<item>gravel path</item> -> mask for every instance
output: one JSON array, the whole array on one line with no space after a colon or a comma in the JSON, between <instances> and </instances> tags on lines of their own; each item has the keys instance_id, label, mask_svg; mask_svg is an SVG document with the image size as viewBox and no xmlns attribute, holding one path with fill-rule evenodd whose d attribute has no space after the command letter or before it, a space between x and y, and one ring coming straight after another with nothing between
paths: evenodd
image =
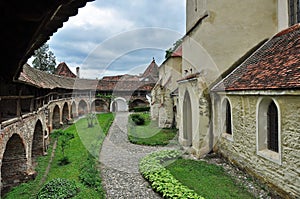
<instances>
[{"instance_id":1,"label":"gravel path","mask_svg":"<svg viewBox=\"0 0 300 199\"><path fill-rule=\"evenodd\" d=\"M100 154L101 172L104 189L106 190L106 198L110 198L117 199L115 198L142 199L148 199L163 198L153 191L148 183L140 174L138 170L138 164L140 159L146 155L155 151L167 149L175 149L175 146L155 147L136 145L129 142L127 138L127 132L128 112L120 112L122 113L117 113L114 121L107 136L104 141L102 147Z\"/></svg>"}]
</instances>

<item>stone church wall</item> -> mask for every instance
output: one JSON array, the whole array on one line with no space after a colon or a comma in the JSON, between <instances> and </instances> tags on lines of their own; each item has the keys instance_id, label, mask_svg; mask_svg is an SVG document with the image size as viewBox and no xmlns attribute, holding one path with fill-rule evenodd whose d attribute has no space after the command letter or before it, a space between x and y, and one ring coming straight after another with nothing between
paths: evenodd
<instances>
[{"instance_id":1,"label":"stone church wall","mask_svg":"<svg viewBox=\"0 0 300 199\"><path fill-rule=\"evenodd\" d=\"M295 197L299 197L300 183L300 161L299 163L300 155L300 128L299 130L300 122L300 96L255 96L227 95L226 98L230 101L232 113L232 138L222 132L222 122L224 119L221 113L221 102L224 96L218 97L214 97L214 131L215 139L219 142L215 145L215 149L232 162L263 181L284 197L290 196L291 198ZM257 146L257 121L258 103L261 98L271 98L278 104L280 117L279 122L280 130L279 143L279 160L274 161L272 158L261 156Z\"/></svg>"}]
</instances>

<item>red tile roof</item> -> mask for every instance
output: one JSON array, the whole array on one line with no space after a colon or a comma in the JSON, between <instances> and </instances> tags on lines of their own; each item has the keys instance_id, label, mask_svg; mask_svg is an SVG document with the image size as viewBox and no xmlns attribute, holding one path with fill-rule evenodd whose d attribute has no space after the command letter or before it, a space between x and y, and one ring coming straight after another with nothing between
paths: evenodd
<instances>
[{"instance_id":1,"label":"red tile roof","mask_svg":"<svg viewBox=\"0 0 300 199\"><path fill-rule=\"evenodd\" d=\"M182 45L183 44L179 45L177 49L171 54L171 57L182 57Z\"/></svg>"},{"instance_id":2,"label":"red tile roof","mask_svg":"<svg viewBox=\"0 0 300 199\"><path fill-rule=\"evenodd\" d=\"M139 76L134 75L130 75L126 74L124 75L108 76L104 76L102 79L102 80L111 81L125 80L132 81L139 81Z\"/></svg>"},{"instance_id":3,"label":"red tile roof","mask_svg":"<svg viewBox=\"0 0 300 199\"><path fill-rule=\"evenodd\" d=\"M225 91L252 90L283 89L300 89L300 23L293 26L278 33L271 38L267 42L240 65L231 73L215 86L212 89L212 91Z\"/></svg>"},{"instance_id":4,"label":"red tile roof","mask_svg":"<svg viewBox=\"0 0 300 199\"><path fill-rule=\"evenodd\" d=\"M25 64L22 71L17 81L34 86L38 88L51 89L59 88L68 89L91 90L95 89L98 84L98 80L86 79L72 78L61 76L50 74L46 72L38 70L32 67L27 64Z\"/></svg>"},{"instance_id":5,"label":"red tile roof","mask_svg":"<svg viewBox=\"0 0 300 199\"><path fill-rule=\"evenodd\" d=\"M152 62L150 64L146 69L142 75L142 78L150 78L151 80L155 80L155 83L158 79L159 74L158 67L158 66L155 61L153 57L153 59Z\"/></svg>"},{"instance_id":6,"label":"red tile roof","mask_svg":"<svg viewBox=\"0 0 300 199\"><path fill-rule=\"evenodd\" d=\"M54 74L56 75L68 77L75 78L77 77L69 68L65 62L63 62L59 64L55 70Z\"/></svg>"},{"instance_id":7,"label":"red tile roof","mask_svg":"<svg viewBox=\"0 0 300 199\"><path fill-rule=\"evenodd\" d=\"M42 71L36 69L32 67L27 64L25 64L21 73L18 79L19 82L34 86L38 88L51 89L59 88L66 89L90 90L109 91L132 91L138 90L147 91L151 91L155 83L151 82L140 81L140 77L131 75L107 76L100 80L92 79L73 78L62 76L55 75Z\"/></svg>"}]
</instances>

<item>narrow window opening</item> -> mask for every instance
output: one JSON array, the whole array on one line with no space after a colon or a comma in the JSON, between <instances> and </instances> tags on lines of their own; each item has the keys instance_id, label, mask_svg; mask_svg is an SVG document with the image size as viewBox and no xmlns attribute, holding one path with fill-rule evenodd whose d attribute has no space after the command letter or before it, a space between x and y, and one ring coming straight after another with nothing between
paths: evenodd
<instances>
[{"instance_id":1,"label":"narrow window opening","mask_svg":"<svg viewBox=\"0 0 300 199\"><path fill-rule=\"evenodd\" d=\"M268 149L274 151L274 152L278 152L279 151L278 148L278 111L276 106L274 102L272 101L269 106L268 108L267 117L267 133L268 131L267 138L267 143Z\"/></svg>"},{"instance_id":2,"label":"narrow window opening","mask_svg":"<svg viewBox=\"0 0 300 199\"><path fill-rule=\"evenodd\" d=\"M299 0L289 0L289 25L291 26L300 22L300 5Z\"/></svg>"},{"instance_id":3,"label":"narrow window opening","mask_svg":"<svg viewBox=\"0 0 300 199\"><path fill-rule=\"evenodd\" d=\"M230 134L231 135L232 135L232 131L231 120L231 109L230 104L227 100L226 105L226 133Z\"/></svg>"}]
</instances>

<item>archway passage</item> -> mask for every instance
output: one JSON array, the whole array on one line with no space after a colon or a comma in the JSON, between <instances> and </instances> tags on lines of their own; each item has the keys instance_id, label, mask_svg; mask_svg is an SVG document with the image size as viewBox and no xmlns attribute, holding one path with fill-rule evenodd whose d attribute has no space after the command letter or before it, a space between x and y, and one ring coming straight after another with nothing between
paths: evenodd
<instances>
[{"instance_id":1,"label":"archway passage","mask_svg":"<svg viewBox=\"0 0 300 199\"><path fill-rule=\"evenodd\" d=\"M186 141L186 146L191 146L192 144L192 117L191 102L190 97L188 92L186 92L184 97L183 106L183 137Z\"/></svg>"},{"instance_id":2,"label":"archway passage","mask_svg":"<svg viewBox=\"0 0 300 199\"><path fill-rule=\"evenodd\" d=\"M35 126L33 137L32 148L32 161L34 162L37 157L43 155L44 148L43 129L42 124L40 120L38 120Z\"/></svg>"},{"instance_id":3,"label":"archway passage","mask_svg":"<svg viewBox=\"0 0 300 199\"><path fill-rule=\"evenodd\" d=\"M67 102L65 102L63 107L62 114L62 122L65 124L67 124L67 120L69 119L69 107Z\"/></svg>"},{"instance_id":4,"label":"archway passage","mask_svg":"<svg viewBox=\"0 0 300 199\"><path fill-rule=\"evenodd\" d=\"M128 108L127 103L125 99L120 97L121 98L116 98L111 104L111 111L113 112L117 112L128 111Z\"/></svg>"},{"instance_id":5,"label":"archway passage","mask_svg":"<svg viewBox=\"0 0 300 199\"><path fill-rule=\"evenodd\" d=\"M136 99L132 101L129 106L130 106L130 109L137 107L144 107L149 106L149 103L146 102L140 99Z\"/></svg>"},{"instance_id":6,"label":"archway passage","mask_svg":"<svg viewBox=\"0 0 300 199\"><path fill-rule=\"evenodd\" d=\"M114 101L112 104L112 109L111 107L112 112L117 112L118 108L117 106L117 102Z\"/></svg>"},{"instance_id":7,"label":"archway passage","mask_svg":"<svg viewBox=\"0 0 300 199\"><path fill-rule=\"evenodd\" d=\"M11 188L20 184L23 182L27 181L27 177L26 170L27 172L26 155L25 148L23 144L22 140L19 135L15 134L9 139L9 140L6 145L6 148L3 157L2 162L1 173L2 187L1 192L1 196L3 196L8 192L9 192Z\"/></svg>"},{"instance_id":8,"label":"archway passage","mask_svg":"<svg viewBox=\"0 0 300 199\"><path fill-rule=\"evenodd\" d=\"M104 100L98 99L97 99L94 101L93 102L91 106L91 110L94 112L108 112L108 108L107 104Z\"/></svg>"},{"instance_id":9,"label":"archway passage","mask_svg":"<svg viewBox=\"0 0 300 199\"><path fill-rule=\"evenodd\" d=\"M78 108L78 115L80 116L84 115L88 113L87 103L83 100L82 99L79 103Z\"/></svg>"},{"instance_id":10,"label":"archway passage","mask_svg":"<svg viewBox=\"0 0 300 199\"><path fill-rule=\"evenodd\" d=\"M59 105L56 105L53 110L52 125L53 129L57 129L60 128L60 110L58 106Z\"/></svg>"}]
</instances>

